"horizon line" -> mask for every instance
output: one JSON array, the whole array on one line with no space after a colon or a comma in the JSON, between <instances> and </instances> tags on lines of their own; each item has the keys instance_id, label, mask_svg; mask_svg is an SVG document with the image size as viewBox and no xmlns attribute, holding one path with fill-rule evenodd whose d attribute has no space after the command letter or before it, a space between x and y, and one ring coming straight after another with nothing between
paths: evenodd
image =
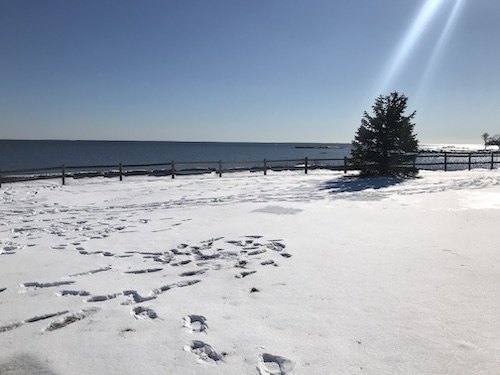
<instances>
[{"instance_id":1,"label":"horizon line","mask_svg":"<svg viewBox=\"0 0 500 375\"><path fill-rule=\"evenodd\" d=\"M340 144L351 144L353 141L338 141L330 142L308 141L214 141L206 140L202 141L198 140L138 140L122 139L118 140L108 139L49 139L51 138L43 139L11 138L6 138L4 139L0 139L0 141L31 141L35 142L40 141L42 142L46 141L67 142L145 142L184 143L212 143L227 144L231 143L254 144L333 144L331 145ZM423 142L419 141L420 145L426 145L430 144L435 145L445 145L449 144L460 145L483 145L483 142L449 141L445 142L441 141L425 141Z\"/></svg>"}]
</instances>

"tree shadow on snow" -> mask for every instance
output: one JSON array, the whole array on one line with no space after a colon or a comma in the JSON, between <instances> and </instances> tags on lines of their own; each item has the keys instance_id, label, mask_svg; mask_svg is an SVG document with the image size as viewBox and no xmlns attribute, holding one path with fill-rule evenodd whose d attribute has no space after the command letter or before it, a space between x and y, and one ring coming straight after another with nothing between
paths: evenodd
<instances>
[{"instance_id":1,"label":"tree shadow on snow","mask_svg":"<svg viewBox=\"0 0 500 375\"><path fill-rule=\"evenodd\" d=\"M359 192L371 189L376 190L390 187L401 183L405 181L405 178L388 176L369 176L365 177L355 176L345 176L340 178L329 181L323 184L321 190L327 190L332 193Z\"/></svg>"},{"instance_id":2,"label":"tree shadow on snow","mask_svg":"<svg viewBox=\"0 0 500 375\"><path fill-rule=\"evenodd\" d=\"M5 362L0 362L0 374L3 375L56 375L56 373L51 370L46 363L43 362L33 356L29 354L21 354L11 358Z\"/></svg>"}]
</instances>

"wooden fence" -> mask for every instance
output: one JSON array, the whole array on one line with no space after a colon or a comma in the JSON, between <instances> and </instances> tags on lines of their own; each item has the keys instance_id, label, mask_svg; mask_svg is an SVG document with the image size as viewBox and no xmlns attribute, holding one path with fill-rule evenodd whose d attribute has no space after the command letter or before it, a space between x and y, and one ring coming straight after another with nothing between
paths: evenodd
<instances>
[{"instance_id":1,"label":"wooden fence","mask_svg":"<svg viewBox=\"0 0 500 375\"><path fill-rule=\"evenodd\" d=\"M317 158L311 159L307 157L303 159L295 159L248 161L228 161L180 162L171 161L166 163L144 164L129 164L68 166L64 165L53 167L30 169L6 170L0 170L0 187L5 183L45 179L61 179L62 185L66 183L66 178L77 178L103 176L108 177L117 177L122 181L125 176L142 175L169 176L173 179L177 176L192 174L215 173L220 177L225 173L243 171L262 172L265 176L269 170L277 171L286 170L303 170L306 175L310 169L323 169L343 171L343 172L361 170L366 166L354 164L352 159L348 158L325 159ZM400 165L401 168L411 168L433 170L460 170L476 168L484 168L495 169L500 163L500 152L477 152L473 153L443 152L422 152L411 162Z\"/></svg>"}]
</instances>

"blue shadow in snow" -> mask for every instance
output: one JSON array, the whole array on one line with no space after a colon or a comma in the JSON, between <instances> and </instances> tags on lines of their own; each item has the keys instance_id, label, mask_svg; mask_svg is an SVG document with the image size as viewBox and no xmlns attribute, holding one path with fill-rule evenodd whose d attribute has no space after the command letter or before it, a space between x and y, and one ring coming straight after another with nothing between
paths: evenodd
<instances>
[{"instance_id":1,"label":"blue shadow in snow","mask_svg":"<svg viewBox=\"0 0 500 375\"><path fill-rule=\"evenodd\" d=\"M399 184L405 181L405 178L380 176L361 177L355 176L346 176L334 180L328 181L321 186L321 190L327 190L333 193L355 192L359 192L370 189L382 189Z\"/></svg>"},{"instance_id":2,"label":"blue shadow in snow","mask_svg":"<svg viewBox=\"0 0 500 375\"><path fill-rule=\"evenodd\" d=\"M5 375L24 375L28 374L33 375L58 375L50 369L46 363L29 354L24 353L9 359L5 362L0 363L0 374Z\"/></svg>"}]
</instances>

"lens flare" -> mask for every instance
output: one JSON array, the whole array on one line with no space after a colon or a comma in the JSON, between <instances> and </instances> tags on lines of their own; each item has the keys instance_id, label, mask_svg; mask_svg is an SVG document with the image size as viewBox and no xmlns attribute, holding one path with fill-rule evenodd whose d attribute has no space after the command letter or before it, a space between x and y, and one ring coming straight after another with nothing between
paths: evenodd
<instances>
[{"instance_id":1,"label":"lens flare","mask_svg":"<svg viewBox=\"0 0 500 375\"><path fill-rule=\"evenodd\" d=\"M419 87L417 91L417 96L420 96L423 88L429 80L432 74L433 69L436 67L438 60L444 49L445 44L459 16L461 10L466 0L455 0L455 3L444 27L440 35L439 39L434 48L421 81Z\"/></svg>"},{"instance_id":2,"label":"lens flare","mask_svg":"<svg viewBox=\"0 0 500 375\"><path fill-rule=\"evenodd\" d=\"M421 37L429 23L436 14L438 10L446 0L427 0L424 4L410 28L407 32L392 58L386 71L382 76L382 80L378 87L380 91L378 92L384 92L392 82L406 62L412 51Z\"/></svg>"}]
</instances>

